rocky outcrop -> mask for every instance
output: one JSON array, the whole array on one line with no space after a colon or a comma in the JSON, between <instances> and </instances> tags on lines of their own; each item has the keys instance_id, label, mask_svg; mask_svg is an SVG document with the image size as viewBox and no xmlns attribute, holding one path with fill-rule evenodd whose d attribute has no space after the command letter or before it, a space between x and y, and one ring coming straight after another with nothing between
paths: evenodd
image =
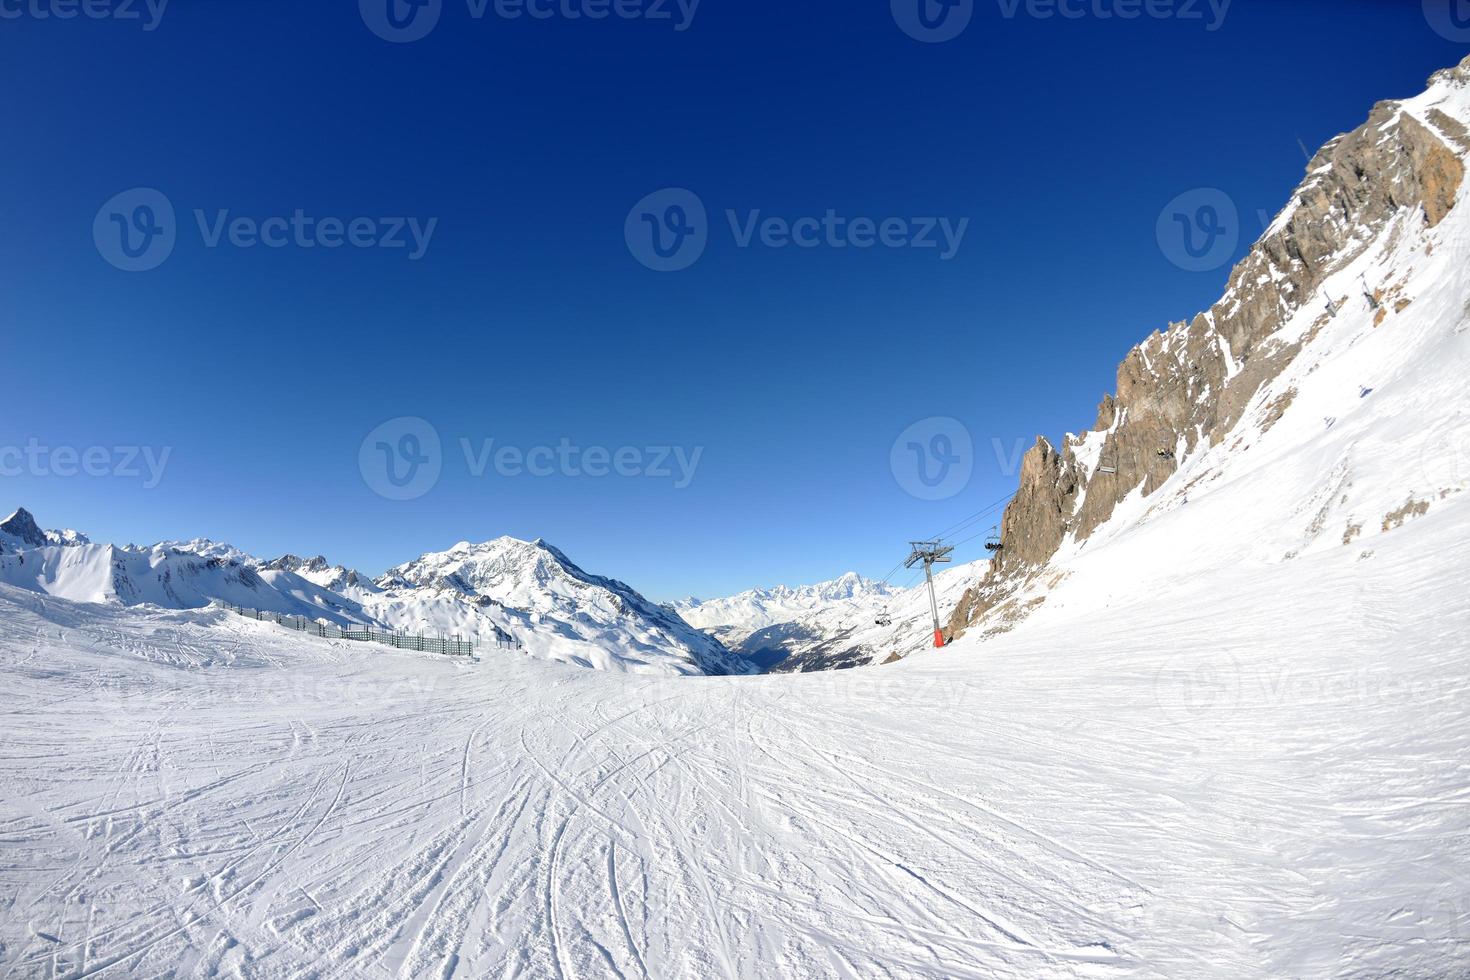
<instances>
[{"instance_id":1,"label":"rocky outcrop","mask_svg":"<svg viewBox=\"0 0 1470 980\"><path fill-rule=\"evenodd\" d=\"M1130 494L1152 495L1190 454L1220 443L1241 419L1255 394L1287 365L1332 315L1320 290L1327 277L1355 259L1391 221L1407 213L1432 228L1454 207L1463 183L1470 135L1463 123L1432 107L1417 118L1398 101L1377 104L1364 125L1327 143L1309 163L1307 175L1280 216L1233 271L1222 300L1190 322L1173 324L1132 349L1118 369L1116 394L1103 397L1093 430L1067 439L1060 451L1043 438L1023 458L1017 493L1005 511L1001 528L1003 545L986 576L963 595L947 626L952 637L973 628L1003 629L1030 610L1015 598L1046 575L1048 564L1066 539L1087 540ZM1283 324L1311 303L1323 309L1307 336L1282 336ZM1470 86L1469 59L1431 78L1430 86ZM1266 406L1278 419L1286 405Z\"/></svg>"},{"instance_id":2,"label":"rocky outcrop","mask_svg":"<svg viewBox=\"0 0 1470 980\"><path fill-rule=\"evenodd\" d=\"M31 514L23 508L19 508L8 518L0 524L0 533L11 539L12 546L25 546L33 548L45 547L49 542L47 535L38 525Z\"/></svg>"}]
</instances>

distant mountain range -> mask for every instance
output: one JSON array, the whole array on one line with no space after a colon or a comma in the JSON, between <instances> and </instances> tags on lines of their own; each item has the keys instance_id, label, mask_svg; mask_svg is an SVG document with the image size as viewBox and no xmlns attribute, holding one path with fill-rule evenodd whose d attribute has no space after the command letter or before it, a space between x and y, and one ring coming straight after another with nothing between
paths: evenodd
<instances>
[{"instance_id":1,"label":"distant mountain range","mask_svg":"<svg viewBox=\"0 0 1470 980\"><path fill-rule=\"evenodd\" d=\"M504 537L478 544L463 541L445 552L431 552L398 566L377 579L318 557L288 555L264 561L226 544L203 539L146 546L95 544L77 531L44 531L24 508L0 523L0 583L79 602L155 605L175 609L202 608L215 601L340 624L355 624L418 633L516 639L528 655L600 670L657 674L722 674L755 672L753 664L619 581L586 573L552 545Z\"/></svg>"},{"instance_id":2,"label":"distant mountain range","mask_svg":"<svg viewBox=\"0 0 1470 980\"><path fill-rule=\"evenodd\" d=\"M882 662L931 647L933 631L927 588L923 583L905 590L849 572L831 581L794 588L784 586L746 591L726 598L703 600L690 598L670 605L684 620L709 632L733 651L771 672L789 672L840 669ZM986 573L988 560L950 568L936 576L936 592L942 615L946 617L965 589Z\"/></svg>"}]
</instances>

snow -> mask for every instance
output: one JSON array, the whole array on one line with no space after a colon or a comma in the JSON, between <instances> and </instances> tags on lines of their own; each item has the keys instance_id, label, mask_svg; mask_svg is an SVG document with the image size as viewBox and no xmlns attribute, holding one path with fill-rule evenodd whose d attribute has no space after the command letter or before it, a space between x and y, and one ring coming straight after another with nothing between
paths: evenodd
<instances>
[{"instance_id":1,"label":"snow","mask_svg":"<svg viewBox=\"0 0 1470 980\"><path fill-rule=\"evenodd\" d=\"M887 585L848 572L838 579L813 585L753 590L720 600L686 600L673 606L686 621L720 638L727 646L772 668L786 662L806 667L801 658L814 655L864 663L881 662L892 655L906 656L932 646L933 627L927 585L922 582L907 588ZM983 576L989 559L945 568L935 573L935 595L945 619L968 587Z\"/></svg>"},{"instance_id":2,"label":"snow","mask_svg":"<svg viewBox=\"0 0 1470 980\"><path fill-rule=\"evenodd\" d=\"M715 630L737 642L759 629L791 622L835 606L841 606L863 614L881 607L888 597L900 591L883 582L870 581L852 571L832 580L793 588L785 585L749 590L729 597L707 600L689 598L672 604L672 608L687 622L698 628Z\"/></svg>"},{"instance_id":3,"label":"snow","mask_svg":"<svg viewBox=\"0 0 1470 980\"><path fill-rule=\"evenodd\" d=\"M215 601L343 625L353 624L411 633L476 638L484 644L513 639L522 655L610 671L659 674L746 673L755 668L716 641L617 581L587 574L549 544L504 538L481 544L460 543L448 552L430 553L394 569L377 582L320 557L304 560L290 554L266 563L227 544L204 539L163 543L145 548L92 544L73 532L42 532L27 512L0 527L0 583L75 601L183 609L205 608Z\"/></svg>"},{"instance_id":4,"label":"snow","mask_svg":"<svg viewBox=\"0 0 1470 980\"><path fill-rule=\"evenodd\" d=\"M428 554L390 570L376 582L376 593L347 590L373 616L397 629L470 635L501 629L518 639L531 656L607 671L668 674L747 673L754 668L713 639L619 581L584 572L557 549L543 541L530 542L505 537L479 544L461 542L447 551Z\"/></svg>"},{"instance_id":5,"label":"snow","mask_svg":"<svg viewBox=\"0 0 1470 980\"><path fill-rule=\"evenodd\" d=\"M1041 615L1011 634L884 668L817 675L672 679L600 673L503 654L472 663L317 639L215 612L82 605L0 586L6 751L0 760L7 859L0 871L0 968L10 976L235 972L248 976L605 976L1159 976L1452 975L1470 949L1464 797L1470 745L1470 599L1445 557L1470 552L1470 508L1457 504L1383 537L1370 561L1341 548L1292 563L1247 567L1071 616Z\"/></svg>"}]
</instances>

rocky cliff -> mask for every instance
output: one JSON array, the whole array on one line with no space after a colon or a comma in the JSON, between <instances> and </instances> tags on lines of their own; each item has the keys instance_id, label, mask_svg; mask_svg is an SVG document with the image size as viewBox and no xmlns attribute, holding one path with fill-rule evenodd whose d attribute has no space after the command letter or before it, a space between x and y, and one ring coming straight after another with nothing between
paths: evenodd
<instances>
[{"instance_id":1,"label":"rocky cliff","mask_svg":"<svg viewBox=\"0 0 1470 980\"><path fill-rule=\"evenodd\" d=\"M1288 205L1232 273L1224 296L1208 311L1156 333L1134 348L1119 366L1116 393L1103 398L1092 430L1068 437L1060 450L1042 437L1023 459L1017 493L1005 512L1002 525L1003 546L985 577L965 593L948 622L952 637L972 629L1005 630L1044 599L1052 558L1066 542L1085 542L1131 494L1151 495L1174 474L1183 460L1221 443L1231 434L1262 387L1275 378L1331 319L1341 298L1322 294L1323 282L1383 237L1437 226L1454 207L1464 180L1470 137L1464 122L1422 97L1412 106L1395 100L1378 104L1362 127L1329 141L1316 155ZM1365 282L1381 319L1411 303L1391 276ZM1470 60L1432 77L1429 92L1455 93L1470 86ZM1292 403L1289 389L1257 409L1259 430L1269 429ZM1322 311L1307 330L1283 328L1304 322L1297 314L1314 306Z\"/></svg>"}]
</instances>

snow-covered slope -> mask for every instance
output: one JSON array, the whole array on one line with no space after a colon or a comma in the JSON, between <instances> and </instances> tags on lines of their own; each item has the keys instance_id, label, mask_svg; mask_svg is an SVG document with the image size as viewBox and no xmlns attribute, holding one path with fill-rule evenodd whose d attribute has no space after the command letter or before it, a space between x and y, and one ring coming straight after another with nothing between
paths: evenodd
<instances>
[{"instance_id":1,"label":"snow-covered slope","mask_svg":"<svg viewBox=\"0 0 1470 980\"><path fill-rule=\"evenodd\" d=\"M585 573L549 544L504 538L476 545L466 542L397 567L376 581L319 557L304 559L290 554L265 562L226 544L204 539L142 547L92 544L75 532L43 532L29 513L21 509L0 527L0 583L79 602L158 606L170 609L198 609L216 601L341 624L359 624L406 632L478 638L486 646L502 641L529 656L604 670L654 674L747 673L753 665L622 583Z\"/></svg>"},{"instance_id":2,"label":"snow-covered slope","mask_svg":"<svg viewBox=\"0 0 1470 980\"><path fill-rule=\"evenodd\" d=\"M1069 438L1061 453L1041 442L1023 461L1020 491L1005 513L1003 550L994 570L962 599L950 624L955 632L996 633L1041 610L1101 606L1160 590L1190 595L1218 569L1266 567L1337 548L1371 559L1379 538L1460 500L1470 485L1470 273L1470 180L1470 64L1437 75L1421 97L1378 105L1366 126L1327 145L1285 211L1233 274L1228 293L1209 312L1148 338L1121 365L1118 396L1105 399L1096 431Z\"/></svg>"},{"instance_id":3,"label":"snow-covered slope","mask_svg":"<svg viewBox=\"0 0 1470 980\"><path fill-rule=\"evenodd\" d=\"M967 635L946 652L880 668L803 675L685 679L621 676L510 656L464 660L320 640L217 612L79 605L0 586L1 821L6 829L0 889L0 973L8 976L697 977L1116 978L1461 977L1470 947L1470 855L1464 821L1470 751L1470 495L1461 495L1376 541L1367 561L1357 548L1326 548L1290 561L1228 567L1094 608L1045 609L1004 636Z\"/></svg>"},{"instance_id":4,"label":"snow-covered slope","mask_svg":"<svg viewBox=\"0 0 1470 980\"><path fill-rule=\"evenodd\" d=\"M344 592L350 589L368 592L376 591L373 580L366 575L340 565L331 565L323 555L305 559L288 554L266 563L263 567L268 569L291 572L323 588L336 592Z\"/></svg>"},{"instance_id":5,"label":"snow-covered slope","mask_svg":"<svg viewBox=\"0 0 1470 980\"><path fill-rule=\"evenodd\" d=\"M11 553L30 548L53 546L68 546L86 544L90 542L85 535L72 529L58 530L43 530L36 523L33 516L23 508L19 508L0 524L0 554Z\"/></svg>"},{"instance_id":6,"label":"snow-covered slope","mask_svg":"<svg viewBox=\"0 0 1470 980\"><path fill-rule=\"evenodd\" d=\"M772 629L805 623L819 613L830 612L853 619L872 618L898 590L884 583L865 579L853 571L832 580L793 588L784 585L745 591L729 597L704 600L691 597L671 604L670 608L688 623L717 637L727 646L770 666L777 659L786 655L786 649L772 647L766 641L746 642L758 632L773 637Z\"/></svg>"},{"instance_id":7,"label":"snow-covered slope","mask_svg":"<svg viewBox=\"0 0 1470 980\"><path fill-rule=\"evenodd\" d=\"M353 602L288 571L261 567L256 561L228 547L200 541L182 545L163 544L147 547L94 544L75 532L38 532L30 515L22 509L0 528L5 535L0 560L0 583L79 602L136 605L149 604L173 609L200 608L216 600L287 614L340 623L372 623Z\"/></svg>"},{"instance_id":8,"label":"snow-covered slope","mask_svg":"<svg viewBox=\"0 0 1470 980\"><path fill-rule=\"evenodd\" d=\"M885 583L868 580L852 571L830 581L793 588L786 586L748 590L725 598L703 600L691 597L672 604L672 609L692 625L702 629L725 630L734 635L747 634L763 627L789 622L835 604L844 603L867 605L871 599L883 599L897 591Z\"/></svg>"},{"instance_id":9,"label":"snow-covered slope","mask_svg":"<svg viewBox=\"0 0 1470 980\"><path fill-rule=\"evenodd\" d=\"M450 632L473 632L479 623L491 623L511 632L536 656L602 669L646 673L748 673L752 665L713 639L619 581L586 573L552 545L504 537L483 543L462 542L447 551L427 554L390 570L376 582L377 595L347 591L380 618L402 629L428 628Z\"/></svg>"},{"instance_id":10,"label":"snow-covered slope","mask_svg":"<svg viewBox=\"0 0 1470 980\"><path fill-rule=\"evenodd\" d=\"M815 585L752 590L723 599L707 600L687 599L672 606L685 620L717 636L731 649L769 670L784 672L840 669L881 662L895 656L903 657L932 644L932 619L926 584L902 589L849 573L837 579ZM981 576L990 563L982 561L946 569L935 576L936 596L942 616L946 618L963 592Z\"/></svg>"}]
</instances>

